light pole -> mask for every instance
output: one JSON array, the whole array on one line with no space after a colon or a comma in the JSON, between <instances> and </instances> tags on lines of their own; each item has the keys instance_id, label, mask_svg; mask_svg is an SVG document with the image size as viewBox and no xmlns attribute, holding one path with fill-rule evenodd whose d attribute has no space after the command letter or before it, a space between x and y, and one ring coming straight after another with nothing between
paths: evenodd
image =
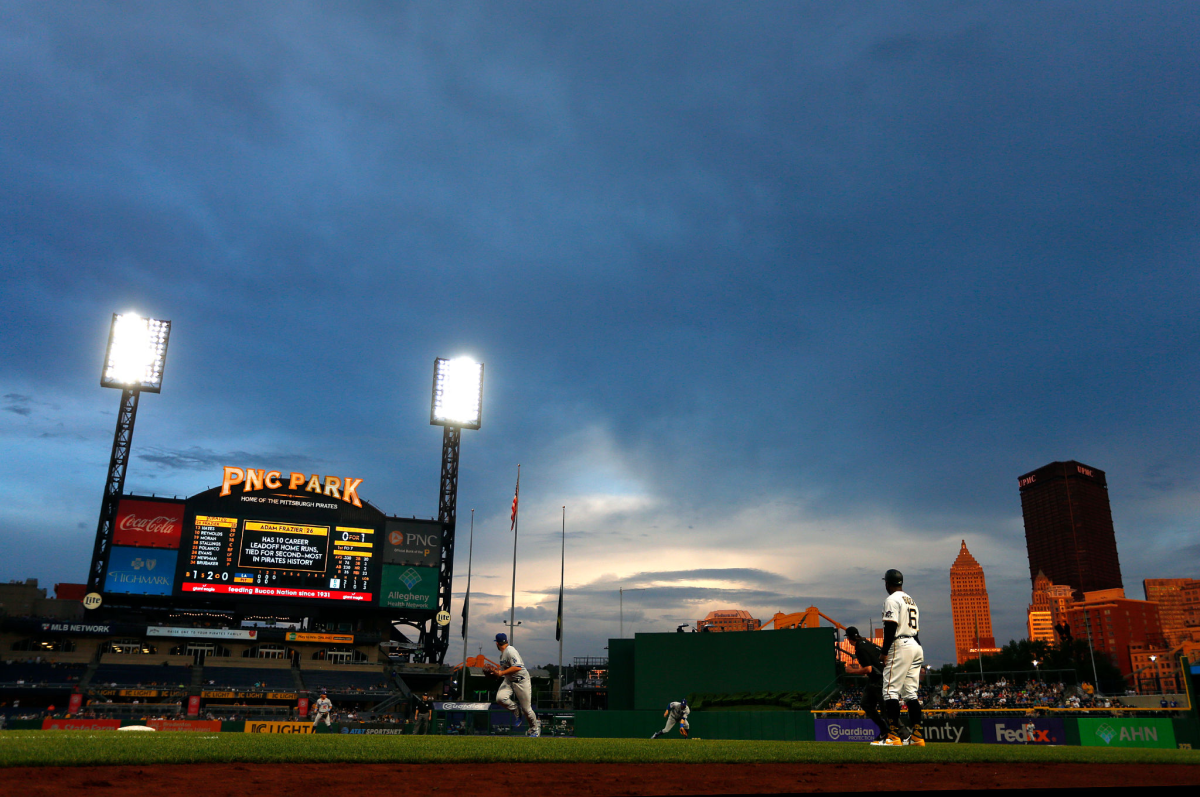
<instances>
[{"instance_id":1,"label":"light pole","mask_svg":"<svg viewBox=\"0 0 1200 797\"><path fill-rule=\"evenodd\" d=\"M464 648L462 675L462 687L460 691L460 699L465 702L465 694L466 678L469 669L466 663L468 647L469 600L471 585L471 578L473 547L473 521L475 509L471 509L471 516L468 561L468 579L464 601L463 621L462 632Z\"/></svg>"},{"instance_id":2,"label":"light pole","mask_svg":"<svg viewBox=\"0 0 1200 797\"><path fill-rule=\"evenodd\" d=\"M135 313L113 314L112 319L100 386L122 390L107 478L98 524L88 584L88 593L101 593L104 587L117 505L123 490L140 392L160 393L171 321L142 318Z\"/></svg>"},{"instance_id":3,"label":"light pole","mask_svg":"<svg viewBox=\"0 0 1200 797\"><path fill-rule=\"evenodd\" d=\"M648 588L619 588L620 606L620 638L623 638L623 595L624 591L644 591Z\"/></svg>"},{"instance_id":4,"label":"light pole","mask_svg":"<svg viewBox=\"0 0 1200 797\"><path fill-rule=\"evenodd\" d=\"M479 429L481 425L482 394L484 365L463 357L453 359L435 358L430 424L443 426L443 446L439 502L439 521L443 527L438 589L438 612L450 610L460 441L462 429ZM449 645L449 624L442 626L427 620L419 639L425 661L442 663Z\"/></svg>"},{"instance_id":5,"label":"light pole","mask_svg":"<svg viewBox=\"0 0 1200 797\"><path fill-rule=\"evenodd\" d=\"M1149 655L1148 657L1154 672L1156 694L1162 694L1161 684L1158 673L1158 669L1156 663L1158 656L1156 655Z\"/></svg>"},{"instance_id":6,"label":"light pole","mask_svg":"<svg viewBox=\"0 0 1200 797\"><path fill-rule=\"evenodd\" d=\"M1032 662L1035 668L1035 679L1040 681L1040 677L1038 669L1039 661L1038 659L1034 658Z\"/></svg>"}]
</instances>

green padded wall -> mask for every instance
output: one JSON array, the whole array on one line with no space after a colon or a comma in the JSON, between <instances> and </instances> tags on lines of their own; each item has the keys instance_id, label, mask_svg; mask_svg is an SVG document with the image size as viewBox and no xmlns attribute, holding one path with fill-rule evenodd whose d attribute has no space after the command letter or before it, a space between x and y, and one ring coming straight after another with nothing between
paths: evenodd
<instances>
[{"instance_id":1,"label":"green padded wall","mask_svg":"<svg viewBox=\"0 0 1200 797\"><path fill-rule=\"evenodd\" d=\"M607 708L615 711L630 710L634 708L635 681L634 674L634 661L635 639L610 639L608 644L609 660L608 695Z\"/></svg>"},{"instance_id":2,"label":"green padded wall","mask_svg":"<svg viewBox=\"0 0 1200 797\"><path fill-rule=\"evenodd\" d=\"M811 741L815 739L813 716L806 711L762 712L710 712L698 711L689 716L691 736L701 739L783 740ZM610 711L583 711L575 713L575 735L580 738L648 738L654 731L662 729L665 722L661 711ZM667 738L682 741L676 725Z\"/></svg>"},{"instance_id":3,"label":"green padded wall","mask_svg":"<svg viewBox=\"0 0 1200 797\"><path fill-rule=\"evenodd\" d=\"M630 640L610 640L610 709L627 708L613 702L614 682L623 683L627 677L634 693L632 709L663 711L668 703L685 697L690 693L716 693L805 691L815 693L830 684L835 677L834 652L835 636L832 628L705 633L637 633L634 638L632 662L628 663L622 643ZM614 642L623 653L619 659L613 656ZM632 678L623 672L632 663Z\"/></svg>"}]
</instances>

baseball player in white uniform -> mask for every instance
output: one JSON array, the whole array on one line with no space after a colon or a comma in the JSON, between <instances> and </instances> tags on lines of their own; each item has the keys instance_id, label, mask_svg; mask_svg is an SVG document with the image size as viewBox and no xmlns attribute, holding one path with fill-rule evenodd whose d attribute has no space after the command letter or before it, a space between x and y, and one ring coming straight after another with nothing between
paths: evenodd
<instances>
[{"instance_id":1,"label":"baseball player in white uniform","mask_svg":"<svg viewBox=\"0 0 1200 797\"><path fill-rule=\"evenodd\" d=\"M882 648L884 706L889 728L886 737L871 744L885 746L899 746L904 745L925 746L921 727L922 711L918 697L919 675L924 664L923 651L919 641L919 610L914 600L903 591L903 575L899 570L889 569L884 576L885 585L889 594L883 609L884 637ZM911 731L909 739L902 741L900 735L900 700L906 703Z\"/></svg>"},{"instance_id":2,"label":"baseball player in white uniform","mask_svg":"<svg viewBox=\"0 0 1200 797\"><path fill-rule=\"evenodd\" d=\"M315 705L314 717L312 725L314 730L323 718L327 727L331 726L332 703L324 689Z\"/></svg>"},{"instance_id":3,"label":"baseball player in white uniform","mask_svg":"<svg viewBox=\"0 0 1200 797\"><path fill-rule=\"evenodd\" d=\"M660 731L656 731L650 738L655 739L667 734L678 721L681 735L685 738L689 738L689 723L687 718L690 712L686 699L676 702L671 702L664 713L667 720L664 728Z\"/></svg>"},{"instance_id":4,"label":"baseball player in white uniform","mask_svg":"<svg viewBox=\"0 0 1200 797\"><path fill-rule=\"evenodd\" d=\"M522 716L528 720L529 728L526 735L533 738L540 737L540 728L536 714L532 708L531 684L529 674L518 651L508 643L506 634L500 633L495 636L496 647L500 651L499 668L494 674L504 679L497 693L497 702L511 710L516 718L515 726L519 726Z\"/></svg>"}]
</instances>

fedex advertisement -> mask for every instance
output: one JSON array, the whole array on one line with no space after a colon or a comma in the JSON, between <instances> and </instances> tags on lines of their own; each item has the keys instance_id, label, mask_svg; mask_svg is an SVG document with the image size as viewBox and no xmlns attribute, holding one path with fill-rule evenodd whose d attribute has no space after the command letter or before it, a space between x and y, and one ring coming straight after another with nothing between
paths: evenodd
<instances>
[{"instance_id":1,"label":"fedex advertisement","mask_svg":"<svg viewBox=\"0 0 1200 797\"><path fill-rule=\"evenodd\" d=\"M1062 745L1067 742L1062 718L1036 718L1015 717L1011 718L982 718L983 741L987 743L1000 744L1019 744Z\"/></svg>"},{"instance_id":2,"label":"fedex advertisement","mask_svg":"<svg viewBox=\"0 0 1200 797\"><path fill-rule=\"evenodd\" d=\"M119 503L113 534L113 545L120 545L174 549L179 548L183 522L184 504L140 500L122 499Z\"/></svg>"},{"instance_id":3,"label":"fedex advertisement","mask_svg":"<svg viewBox=\"0 0 1200 797\"><path fill-rule=\"evenodd\" d=\"M177 555L176 551L113 546L110 553L104 591L114 593L168 596L172 594Z\"/></svg>"}]
</instances>

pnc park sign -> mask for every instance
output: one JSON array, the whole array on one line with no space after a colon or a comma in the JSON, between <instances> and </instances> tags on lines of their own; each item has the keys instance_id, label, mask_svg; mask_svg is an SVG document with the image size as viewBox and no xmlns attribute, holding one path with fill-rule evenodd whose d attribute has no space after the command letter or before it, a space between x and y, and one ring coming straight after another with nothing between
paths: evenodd
<instances>
[{"instance_id":1,"label":"pnc park sign","mask_svg":"<svg viewBox=\"0 0 1200 797\"><path fill-rule=\"evenodd\" d=\"M295 491L300 490L343 501L359 508L363 507L357 492L364 480L346 477L312 475L307 477L304 473L290 472L287 479L287 489ZM225 466L223 470L222 486L219 495L223 497L230 495L236 485L241 485L241 492L284 489L282 471Z\"/></svg>"}]
</instances>

